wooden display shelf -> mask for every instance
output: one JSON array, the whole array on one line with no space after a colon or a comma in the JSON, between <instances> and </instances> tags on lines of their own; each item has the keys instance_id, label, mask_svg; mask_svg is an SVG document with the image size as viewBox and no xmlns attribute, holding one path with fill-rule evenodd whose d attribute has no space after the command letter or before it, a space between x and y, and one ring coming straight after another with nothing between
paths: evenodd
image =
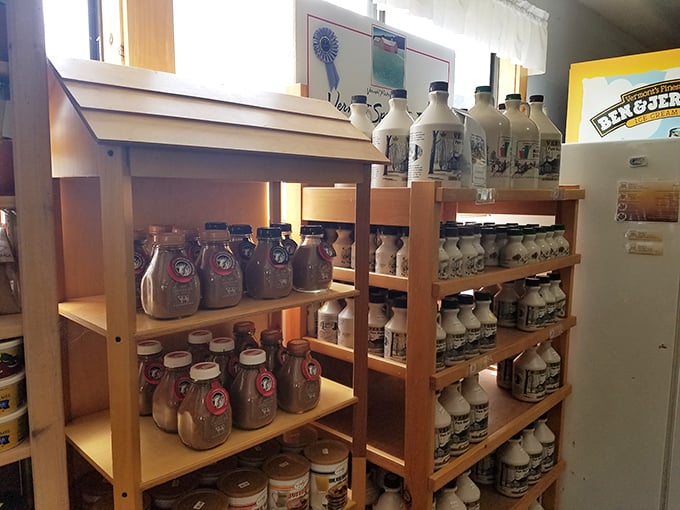
<instances>
[{"instance_id":1,"label":"wooden display shelf","mask_svg":"<svg viewBox=\"0 0 680 510\"><path fill-rule=\"evenodd\" d=\"M511 328L498 327L497 344L495 349L481 354L471 359L459 363L434 374L430 378L432 389L440 390L464 377L480 372L491 365L518 354L530 347L548 339L556 338L576 324L576 317L570 316L550 326L535 332L530 333Z\"/></svg>"},{"instance_id":2,"label":"wooden display shelf","mask_svg":"<svg viewBox=\"0 0 680 510\"><path fill-rule=\"evenodd\" d=\"M23 334L22 314L18 313L19 314L0 315L0 340L8 339L22 336Z\"/></svg>"},{"instance_id":3,"label":"wooden display shelf","mask_svg":"<svg viewBox=\"0 0 680 510\"><path fill-rule=\"evenodd\" d=\"M447 280L440 280L433 283L432 290L432 296L440 299L446 296L467 290L474 289L478 289L490 285L524 278L547 272L561 269L579 264L582 256L578 254L574 254L536 263L528 264L512 268L486 268L483 273L467 277Z\"/></svg>"},{"instance_id":4,"label":"wooden display shelf","mask_svg":"<svg viewBox=\"0 0 680 510\"><path fill-rule=\"evenodd\" d=\"M299 307L322 300L337 299L356 296L358 293L353 286L337 283L333 283L330 289L324 292L316 294L301 293L293 291L288 297L274 300L255 300L245 296L237 307L218 310L200 310L192 316L180 319L168 320L156 320L142 313L137 313L135 339L140 340L176 333L198 328L203 328L233 320L264 313L279 311L286 309ZM74 299L59 304L59 311L60 315L102 335L106 335L106 305L104 295Z\"/></svg>"},{"instance_id":5,"label":"wooden display shelf","mask_svg":"<svg viewBox=\"0 0 680 510\"><path fill-rule=\"evenodd\" d=\"M488 437L480 443L473 444L462 456L454 458L448 463L429 477L429 487L432 492L440 489L453 478L457 477L487 455L491 453L517 433L551 409L563 401L571 391L571 385L565 385L538 403L529 403L520 401L513 398L510 392L497 386L495 380L495 373L487 371L480 373L480 382L489 396L489 430Z\"/></svg>"},{"instance_id":6,"label":"wooden display shelf","mask_svg":"<svg viewBox=\"0 0 680 510\"><path fill-rule=\"evenodd\" d=\"M369 272L369 285L372 287L377 287L405 292L407 291L407 287L408 279L404 277L380 274L372 272ZM333 267L333 279L338 280L343 282L354 283L355 273L353 269Z\"/></svg>"},{"instance_id":7,"label":"wooden display shelf","mask_svg":"<svg viewBox=\"0 0 680 510\"><path fill-rule=\"evenodd\" d=\"M527 493L522 498L511 498L504 496L499 493L490 485L489 486L479 485L481 493L481 508L497 510L526 510L529 505L536 500L553 484L557 481L565 469L565 465L564 461L559 461L550 471L544 474L536 484L530 485Z\"/></svg>"},{"instance_id":8,"label":"wooden display shelf","mask_svg":"<svg viewBox=\"0 0 680 510\"><path fill-rule=\"evenodd\" d=\"M8 465L25 459L30 458L31 454L30 444L28 438L15 447L0 453L0 467Z\"/></svg>"},{"instance_id":9,"label":"wooden display shelf","mask_svg":"<svg viewBox=\"0 0 680 510\"><path fill-rule=\"evenodd\" d=\"M0 195L0 209L15 209L16 207L16 199L14 195Z\"/></svg>"},{"instance_id":10,"label":"wooden display shelf","mask_svg":"<svg viewBox=\"0 0 680 510\"><path fill-rule=\"evenodd\" d=\"M564 186L555 190L543 189L531 190L493 190L494 200L483 199L479 200L477 189L461 188L437 188L434 201L444 203L459 203L460 212L480 211L491 208L500 203L510 205L530 202L529 210L546 214L554 214L554 202L577 200L585 198L585 190L573 187ZM354 222L354 197L353 190L345 188L307 187L302 190L302 218L311 221ZM410 202L410 188L371 188L371 212L370 223L376 225L405 226L409 224ZM546 207L537 208L542 202Z\"/></svg>"},{"instance_id":11,"label":"wooden display shelf","mask_svg":"<svg viewBox=\"0 0 680 510\"><path fill-rule=\"evenodd\" d=\"M166 433L157 428L151 417L140 417L141 469L141 489L145 490L247 449L331 413L347 408L357 402L352 389L324 378L322 384L321 398L317 407L307 413L291 414L279 410L273 423L261 429L249 431L234 428L228 440L221 446L205 451L197 451L184 446L178 435ZM66 426L66 434L69 441L106 479L113 483L111 440L111 422L109 411L105 410L76 419Z\"/></svg>"},{"instance_id":12,"label":"wooden display shelf","mask_svg":"<svg viewBox=\"0 0 680 510\"><path fill-rule=\"evenodd\" d=\"M305 337L310 343L312 351L337 359L350 363L353 362L354 356L353 349L317 339L312 337ZM368 353L368 369L401 379L405 379L406 368L406 364Z\"/></svg>"}]
</instances>

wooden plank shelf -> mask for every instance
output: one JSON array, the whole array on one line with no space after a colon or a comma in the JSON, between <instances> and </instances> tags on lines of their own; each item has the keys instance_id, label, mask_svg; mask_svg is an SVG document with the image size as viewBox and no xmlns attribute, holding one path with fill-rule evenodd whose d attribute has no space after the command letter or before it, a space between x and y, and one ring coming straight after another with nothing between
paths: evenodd
<instances>
[{"instance_id":1,"label":"wooden plank shelf","mask_svg":"<svg viewBox=\"0 0 680 510\"><path fill-rule=\"evenodd\" d=\"M176 333L198 328L202 328L250 316L304 306L311 303L324 300L358 296L353 286L337 283L333 283L330 289L324 292L316 294L301 293L293 291L288 297L274 300L255 300L245 296L237 307L218 310L200 310L192 316L180 319L168 320L156 320L142 313L137 313L135 339L140 340ZM102 335L106 335L106 305L104 295L74 299L59 304L59 311L60 315Z\"/></svg>"},{"instance_id":2,"label":"wooden plank shelf","mask_svg":"<svg viewBox=\"0 0 680 510\"><path fill-rule=\"evenodd\" d=\"M536 500L552 485L556 482L564 471L565 467L564 461L559 461L550 471L544 474L536 484L530 485L527 493L522 498L511 498L504 496L496 491L491 485L487 486L479 485L481 492L481 508L496 510L526 510L529 504Z\"/></svg>"},{"instance_id":3,"label":"wooden plank shelf","mask_svg":"<svg viewBox=\"0 0 680 510\"><path fill-rule=\"evenodd\" d=\"M477 373L496 363L508 358L513 357L530 347L548 339L556 338L576 324L576 317L570 316L550 326L535 332L530 333L511 328L498 328L497 345L495 349L481 354L469 360L464 361L436 373L430 377L432 390L440 390L464 377Z\"/></svg>"},{"instance_id":4,"label":"wooden plank shelf","mask_svg":"<svg viewBox=\"0 0 680 510\"><path fill-rule=\"evenodd\" d=\"M487 439L472 445L462 456L454 458L448 463L429 477L429 486L431 491L439 490L451 480L470 468L477 462L487 455L491 453L517 433L551 409L562 402L571 393L571 385L565 385L538 403L529 403L520 401L513 398L510 392L497 386L495 380L495 373L487 371L480 373L480 382L489 396L489 433Z\"/></svg>"},{"instance_id":5,"label":"wooden plank shelf","mask_svg":"<svg viewBox=\"0 0 680 510\"><path fill-rule=\"evenodd\" d=\"M22 314L18 313L19 314L0 315L0 340L13 338L22 336L23 334Z\"/></svg>"},{"instance_id":6,"label":"wooden plank shelf","mask_svg":"<svg viewBox=\"0 0 680 510\"><path fill-rule=\"evenodd\" d=\"M487 268L483 273L467 277L447 280L440 280L433 283L432 290L432 296L440 299L446 296L467 290L474 289L478 289L490 285L528 277L573 266L580 263L581 257L579 254L574 254L536 263L528 264L512 268Z\"/></svg>"},{"instance_id":7,"label":"wooden plank shelf","mask_svg":"<svg viewBox=\"0 0 680 510\"><path fill-rule=\"evenodd\" d=\"M372 287L377 287L405 292L407 291L407 287L408 279L404 277L380 274L372 272L369 272L369 285ZM354 283L355 274L353 269L333 267L333 279L343 282Z\"/></svg>"},{"instance_id":8,"label":"wooden plank shelf","mask_svg":"<svg viewBox=\"0 0 680 510\"><path fill-rule=\"evenodd\" d=\"M31 452L29 440L25 440L19 444L15 447L0 453L0 467L4 466L23 460L30 458Z\"/></svg>"},{"instance_id":9,"label":"wooden plank shelf","mask_svg":"<svg viewBox=\"0 0 680 510\"><path fill-rule=\"evenodd\" d=\"M318 353L350 363L353 361L353 349L317 339L312 337L305 337L310 343L312 351ZM368 353L368 369L398 378L404 379L406 372L406 364Z\"/></svg>"},{"instance_id":10,"label":"wooden plank shelf","mask_svg":"<svg viewBox=\"0 0 680 510\"><path fill-rule=\"evenodd\" d=\"M322 382L321 398L317 407L307 413L291 414L279 410L273 423L261 429L249 431L234 428L228 440L222 445L213 449L202 451L193 450L183 445L178 435L166 433L157 428L151 417L140 417L141 455L141 489L145 490L240 452L331 413L347 408L357 402L352 389L324 378ZM66 426L66 434L69 442L108 480L113 483L113 474L111 440L111 422L109 410L77 418Z\"/></svg>"}]
</instances>

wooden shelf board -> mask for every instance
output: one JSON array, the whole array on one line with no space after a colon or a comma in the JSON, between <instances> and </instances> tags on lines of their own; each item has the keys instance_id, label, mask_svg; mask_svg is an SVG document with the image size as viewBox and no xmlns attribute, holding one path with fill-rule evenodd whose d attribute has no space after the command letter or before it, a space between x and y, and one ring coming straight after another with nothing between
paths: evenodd
<instances>
[{"instance_id":1,"label":"wooden shelf board","mask_svg":"<svg viewBox=\"0 0 680 510\"><path fill-rule=\"evenodd\" d=\"M245 296L237 307L218 310L200 310L192 316L180 319L168 320L156 320L142 313L137 313L135 338L139 340L176 333L198 328L202 328L249 316L303 306L313 302L357 296L358 292L352 286L333 282L331 289L317 294L300 293L293 291L288 297L274 300L255 300ZM59 311L60 315L102 335L106 335L106 306L104 296L95 296L75 299L59 304Z\"/></svg>"},{"instance_id":2,"label":"wooden shelf board","mask_svg":"<svg viewBox=\"0 0 680 510\"><path fill-rule=\"evenodd\" d=\"M0 209L15 209L16 207L16 200L15 196L11 195L0 195Z\"/></svg>"},{"instance_id":3,"label":"wooden shelf board","mask_svg":"<svg viewBox=\"0 0 680 510\"><path fill-rule=\"evenodd\" d=\"M484 457L495 450L515 434L564 400L571 391L571 385L563 386L540 402L534 404L520 401L513 398L510 392L497 386L495 380L495 374L490 371L480 372L480 382L489 396L490 403L489 416L489 435L484 441L472 445L462 456L454 458L447 464L429 477L429 487L431 491L439 490L452 479L458 476Z\"/></svg>"},{"instance_id":4,"label":"wooden shelf board","mask_svg":"<svg viewBox=\"0 0 680 510\"><path fill-rule=\"evenodd\" d=\"M507 189L495 189L495 202L518 202L541 201L557 201L580 200L585 198L585 190L575 187L561 187L558 189L517 189L513 190ZM475 202L477 192L475 189L453 188L438 188L436 192L436 200L440 202Z\"/></svg>"},{"instance_id":5,"label":"wooden shelf board","mask_svg":"<svg viewBox=\"0 0 680 510\"><path fill-rule=\"evenodd\" d=\"M506 282L576 265L581 262L581 255L577 254L573 254L548 260L543 262L528 264L513 268L487 268L483 273L468 277L446 280L440 280L433 283L432 295L437 298L442 298L449 295L471 289L478 289L492 284Z\"/></svg>"},{"instance_id":6,"label":"wooden shelf board","mask_svg":"<svg viewBox=\"0 0 680 510\"><path fill-rule=\"evenodd\" d=\"M530 333L511 328L498 327L497 344L495 349L481 354L469 360L466 360L432 375L430 379L432 389L439 390L462 378L479 372L491 365L518 354L530 347L548 339L554 339L576 324L576 317L570 316L555 324L535 332Z\"/></svg>"},{"instance_id":7,"label":"wooden shelf board","mask_svg":"<svg viewBox=\"0 0 680 510\"><path fill-rule=\"evenodd\" d=\"M347 408L357 402L351 389L327 379L323 379L321 400L316 408L304 414L290 414L279 410L273 423L261 429L249 431L234 428L228 440L222 445L214 449L203 451L195 451L183 445L178 435L165 433L156 427L151 417L140 417L140 435L142 464L141 469L141 489L145 490L232 455L334 412ZM66 434L69 441L87 461L91 463L106 479L112 482L111 423L109 411L105 410L76 419L66 426Z\"/></svg>"},{"instance_id":8,"label":"wooden shelf board","mask_svg":"<svg viewBox=\"0 0 680 510\"><path fill-rule=\"evenodd\" d=\"M0 315L0 340L23 336L23 332L22 313L16 314Z\"/></svg>"},{"instance_id":9,"label":"wooden shelf board","mask_svg":"<svg viewBox=\"0 0 680 510\"><path fill-rule=\"evenodd\" d=\"M353 349L317 339L312 337L303 337L309 341L312 351L318 353L349 363L353 363L354 357L354 353ZM402 363L368 353L368 369L401 379L405 379L406 369L406 365Z\"/></svg>"},{"instance_id":10,"label":"wooden shelf board","mask_svg":"<svg viewBox=\"0 0 680 510\"><path fill-rule=\"evenodd\" d=\"M479 485L481 492L481 508L486 508L496 510L526 510L529 504L536 500L553 484L557 481L565 469L565 465L564 461L559 461L549 472L545 473L537 483L529 486L528 492L522 498L511 498L504 496L499 493L490 485L489 486Z\"/></svg>"},{"instance_id":11,"label":"wooden shelf board","mask_svg":"<svg viewBox=\"0 0 680 510\"><path fill-rule=\"evenodd\" d=\"M404 380L386 376L381 373L369 374L367 449L366 457L368 461L401 476L405 476L404 445L404 420L405 412L404 389ZM352 414L346 410L322 418L318 425L326 431L333 434L341 441L352 437Z\"/></svg>"},{"instance_id":12,"label":"wooden shelf board","mask_svg":"<svg viewBox=\"0 0 680 510\"><path fill-rule=\"evenodd\" d=\"M30 441L26 439L15 447L0 453L0 467L8 465L31 457Z\"/></svg>"},{"instance_id":13,"label":"wooden shelf board","mask_svg":"<svg viewBox=\"0 0 680 510\"><path fill-rule=\"evenodd\" d=\"M372 287L377 287L406 292L407 290L408 279L404 277L380 274L372 272L369 272L369 285ZM333 267L333 279L345 282L354 283L355 274L353 269Z\"/></svg>"}]
</instances>

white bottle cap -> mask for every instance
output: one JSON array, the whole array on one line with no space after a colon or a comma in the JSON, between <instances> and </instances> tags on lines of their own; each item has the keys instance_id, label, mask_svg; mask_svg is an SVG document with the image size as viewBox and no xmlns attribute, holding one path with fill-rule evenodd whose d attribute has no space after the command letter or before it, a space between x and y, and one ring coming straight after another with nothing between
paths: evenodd
<instances>
[{"instance_id":1,"label":"white bottle cap","mask_svg":"<svg viewBox=\"0 0 680 510\"><path fill-rule=\"evenodd\" d=\"M218 337L210 341L209 351L217 353L234 351L235 346L234 339L227 337Z\"/></svg>"},{"instance_id":2,"label":"white bottle cap","mask_svg":"<svg viewBox=\"0 0 680 510\"><path fill-rule=\"evenodd\" d=\"M137 343L137 354L143 356L151 355L159 353L162 351L162 344L157 340L145 340Z\"/></svg>"},{"instance_id":3,"label":"white bottle cap","mask_svg":"<svg viewBox=\"0 0 680 510\"><path fill-rule=\"evenodd\" d=\"M265 363L266 359L266 354L264 350L260 349L248 349L241 352L239 359L240 364L250 366L257 365Z\"/></svg>"},{"instance_id":4,"label":"white bottle cap","mask_svg":"<svg viewBox=\"0 0 680 510\"><path fill-rule=\"evenodd\" d=\"M192 356L190 352L186 351L174 351L169 353L164 356L164 366L167 368L179 368L187 366L191 364L192 360Z\"/></svg>"},{"instance_id":5,"label":"white bottle cap","mask_svg":"<svg viewBox=\"0 0 680 510\"><path fill-rule=\"evenodd\" d=\"M189 333L188 338L188 344L207 344L211 341L213 337L212 333L208 330L197 330Z\"/></svg>"},{"instance_id":6,"label":"white bottle cap","mask_svg":"<svg viewBox=\"0 0 680 510\"><path fill-rule=\"evenodd\" d=\"M192 380L197 381L202 381L211 379L216 378L221 374L220 369L218 364L213 362L202 362L196 364L191 367L190 372L190 376Z\"/></svg>"}]
</instances>

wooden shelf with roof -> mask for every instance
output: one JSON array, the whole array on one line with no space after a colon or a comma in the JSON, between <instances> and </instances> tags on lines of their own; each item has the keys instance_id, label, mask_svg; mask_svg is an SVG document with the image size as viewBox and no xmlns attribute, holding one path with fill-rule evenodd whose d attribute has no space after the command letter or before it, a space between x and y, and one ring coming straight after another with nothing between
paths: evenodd
<instances>
[{"instance_id":1,"label":"wooden shelf with roof","mask_svg":"<svg viewBox=\"0 0 680 510\"><path fill-rule=\"evenodd\" d=\"M549 222L566 224L566 239L575 246L578 204L586 195L579 187L563 186L554 190L500 190L446 189L431 183L413 183L410 188L371 189L371 225L409 226L409 278L369 274L370 285L408 292L408 360L399 374L391 373L389 367L369 358L371 388L383 388L368 394L369 410L367 459L404 477L414 508L427 508L431 504L432 494L541 415L547 412L549 425L559 438L563 419L564 400L571 390L564 377L564 386L541 402L534 405L519 402L500 389L484 374L484 387L490 395L490 436L435 472L433 462L434 392L466 376L477 373L502 360L512 357L549 338L562 357L564 376L568 373L569 330L576 324L576 318L571 316L534 334L499 328L496 349L435 373L435 341L423 341L435 337L435 320L438 300L448 295L557 270L562 274L562 286L569 297L571 288L573 268L580 262L580 255L575 254L514 268L489 268L479 275L449 280L437 280L436 248L439 235L439 221L454 219L460 214L486 215L499 214L546 216ZM307 187L301 191L302 215L304 221L353 222L351 189ZM555 474L531 489L531 495L544 494L550 508L555 508L558 478ZM339 437L350 435L349 418L340 412L321 420L321 425L340 432ZM312 344L317 351L348 362L350 353L319 341ZM333 276L340 281L351 283L359 271L336 269ZM387 381L380 386L381 377Z\"/></svg>"},{"instance_id":2,"label":"wooden shelf with roof","mask_svg":"<svg viewBox=\"0 0 680 510\"><path fill-rule=\"evenodd\" d=\"M304 415L280 415L275 425L250 433L236 430L223 446L207 452L195 452L180 445L176 437L159 433L147 418L138 417L136 339L158 337L168 346L192 328L218 326L249 315L277 317L272 312L318 300L295 292L285 299L257 302L246 298L234 309L201 312L181 320L156 321L134 311L134 280L130 261L133 230L154 223L194 225L217 219L260 226L269 221L280 221L279 200L280 182L319 182L329 186L339 180L357 184L351 191L357 223L356 244L368 253L370 163L386 160L359 131L327 102L277 94L232 95L167 74L88 61L54 60L49 69L52 168L60 186L63 296L59 309L65 323L70 385L67 436L78 452L113 483L116 510L141 508L141 490L241 450L292 428L343 408L351 416L352 486L356 506L362 508L365 494L367 361L366 345L354 349L352 387L324 380L320 407ZM328 294L337 297L356 296L355 338L367 335L367 311L368 256L356 258L362 275L351 285L335 284ZM149 451L173 452L173 460L151 461ZM79 394L80 383L87 383L94 397ZM108 378L88 381L88 374L108 373ZM270 202L265 199L269 182Z\"/></svg>"}]
</instances>

